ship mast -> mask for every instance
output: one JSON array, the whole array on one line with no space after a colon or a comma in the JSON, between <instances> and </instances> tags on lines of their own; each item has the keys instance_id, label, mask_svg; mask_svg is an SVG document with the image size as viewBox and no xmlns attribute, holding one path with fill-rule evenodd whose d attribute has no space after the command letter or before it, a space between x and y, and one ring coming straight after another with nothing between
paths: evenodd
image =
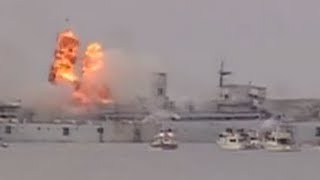
<instances>
[{"instance_id":1,"label":"ship mast","mask_svg":"<svg viewBox=\"0 0 320 180\"><path fill-rule=\"evenodd\" d=\"M224 83L224 76L227 76L231 74L233 72L227 71L225 71L224 68L224 61L221 61L219 73L219 86L220 88L223 87Z\"/></svg>"}]
</instances>

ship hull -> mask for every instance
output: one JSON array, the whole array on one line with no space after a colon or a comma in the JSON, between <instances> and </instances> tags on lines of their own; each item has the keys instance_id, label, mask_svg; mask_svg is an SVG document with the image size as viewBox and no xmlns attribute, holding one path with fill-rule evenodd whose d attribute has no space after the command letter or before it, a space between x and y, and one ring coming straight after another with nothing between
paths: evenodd
<instances>
[{"instance_id":1,"label":"ship hull","mask_svg":"<svg viewBox=\"0 0 320 180\"><path fill-rule=\"evenodd\" d=\"M73 142L86 143L123 142L151 142L154 136L158 133L160 128L164 129L169 128L174 129L178 141L182 143L190 142L205 143L214 143L218 140L218 136L220 132L224 131L226 127L242 128L259 129L263 121L257 120L259 121L213 121L190 121L186 122L170 121L165 121L160 124L148 123L137 126L128 122L103 122L91 124L73 124L61 123L57 124L49 123L0 123L0 138L6 142ZM315 122L309 123L296 123L296 129L297 133L295 138L298 143L310 141L319 141L319 137L315 137L315 130L320 124ZM103 129L103 133L99 133L99 129ZM8 126L10 128L10 134ZM66 130L67 127L70 130Z\"/></svg>"}]
</instances>

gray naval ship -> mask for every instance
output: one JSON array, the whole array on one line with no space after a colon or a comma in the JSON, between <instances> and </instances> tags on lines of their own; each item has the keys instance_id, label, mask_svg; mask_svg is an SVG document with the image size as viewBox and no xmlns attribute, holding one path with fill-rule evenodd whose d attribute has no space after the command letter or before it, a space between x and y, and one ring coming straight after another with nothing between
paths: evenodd
<instances>
[{"instance_id":1,"label":"gray naval ship","mask_svg":"<svg viewBox=\"0 0 320 180\"><path fill-rule=\"evenodd\" d=\"M92 111L80 114L71 114L52 117L46 120L34 118L37 112L27 110L22 106L21 101L9 102L2 102L0 105L0 137L3 141L10 142L76 142L87 143L92 142L96 143L111 142L150 142L155 135L162 129L170 128L174 131L179 142L214 142L217 138L219 133L228 127L239 128L259 128L263 122L272 115L265 109L263 105L266 98L266 88L252 85L253 84L228 84L224 83L224 78L232 73L224 70L222 62L219 72L219 96L202 107L196 107L190 103L184 108L176 107L174 102L169 99L167 95L167 73L156 73L152 74L152 97L139 101L135 104L125 104L115 103L104 106L98 106ZM307 123L301 126L304 132L307 132L302 139L309 139L314 137L314 129L320 130L316 125Z\"/></svg>"}]
</instances>

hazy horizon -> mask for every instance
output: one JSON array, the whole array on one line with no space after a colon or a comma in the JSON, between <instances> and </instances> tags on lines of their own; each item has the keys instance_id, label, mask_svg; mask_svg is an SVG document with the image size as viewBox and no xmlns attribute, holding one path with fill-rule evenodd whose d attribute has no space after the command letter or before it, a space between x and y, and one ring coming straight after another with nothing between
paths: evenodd
<instances>
[{"instance_id":1,"label":"hazy horizon","mask_svg":"<svg viewBox=\"0 0 320 180\"><path fill-rule=\"evenodd\" d=\"M105 46L108 53L115 51L126 56L128 64L140 64L146 62L147 66L141 65L140 69L167 71L169 78L168 94L174 99L182 100L191 98L204 100L214 97L218 80L217 74L221 59L225 59L226 68L235 73L227 81L237 83L247 83L251 80L254 84L267 87L269 98L320 98L320 82L316 81L320 73L317 69L320 65L320 54L318 48L320 48L320 23L318 22L320 2L312 1L268 0L270 1L254 0L233 1L229 0L201 0L197 1L165 0L160 1L140 0L133 1L123 0L62 1L62 0L49 1L31 0L27 1L3 0L0 4L0 20L2 24L0 35L0 47L1 67L0 72L1 93L0 97L9 96L25 96L24 92L37 94L37 90L43 87L51 87L47 81L49 67L52 62L56 36L58 32L69 26L80 36L82 46L89 41L99 41ZM65 22L66 17L70 19L70 24Z\"/></svg>"}]
</instances>

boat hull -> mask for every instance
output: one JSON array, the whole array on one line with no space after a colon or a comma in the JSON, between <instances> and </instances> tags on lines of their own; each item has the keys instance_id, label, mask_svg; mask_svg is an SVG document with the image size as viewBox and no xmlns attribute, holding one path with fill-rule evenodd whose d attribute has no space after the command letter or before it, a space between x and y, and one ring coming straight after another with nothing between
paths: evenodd
<instances>
[{"instance_id":1,"label":"boat hull","mask_svg":"<svg viewBox=\"0 0 320 180\"><path fill-rule=\"evenodd\" d=\"M264 144L264 146L263 146L265 150L269 151L278 152L289 152L298 151L299 149L294 145L286 145L274 144L270 144L266 143L268 144Z\"/></svg>"},{"instance_id":2,"label":"boat hull","mask_svg":"<svg viewBox=\"0 0 320 180\"><path fill-rule=\"evenodd\" d=\"M217 146L218 144L221 149L230 150L241 150L250 149L250 148L247 144L239 143L228 143L217 141Z\"/></svg>"},{"instance_id":3,"label":"boat hull","mask_svg":"<svg viewBox=\"0 0 320 180\"><path fill-rule=\"evenodd\" d=\"M178 144L176 142L172 141L155 141L153 142L149 145L153 148L161 149L166 150L173 150L178 148Z\"/></svg>"}]
</instances>

